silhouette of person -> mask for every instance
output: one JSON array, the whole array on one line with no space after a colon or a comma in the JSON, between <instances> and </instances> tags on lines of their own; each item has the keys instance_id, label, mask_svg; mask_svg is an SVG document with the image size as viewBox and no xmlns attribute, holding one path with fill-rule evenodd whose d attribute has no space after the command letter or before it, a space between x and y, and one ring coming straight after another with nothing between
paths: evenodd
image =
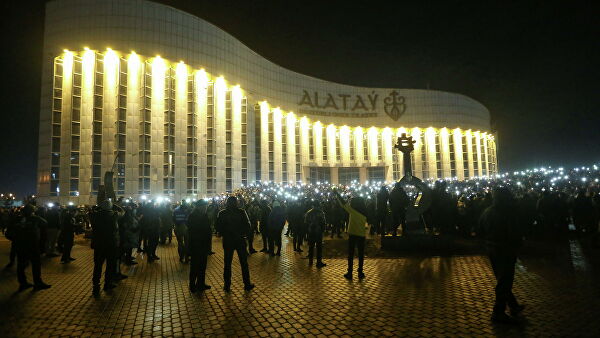
<instances>
[{"instance_id":1,"label":"silhouette of person","mask_svg":"<svg viewBox=\"0 0 600 338\"><path fill-rule=\"evenodd\" d=\"M211 250L212 231L207 211L208 202L204 200L200 200L195 203L194 208L187 219L188 247L188 252L191 257L190 267L189 284L189 288L191 292L202 291L212 288L205 283L205 275L207 264L207 258Z\"/></svg>"}]
</instances>

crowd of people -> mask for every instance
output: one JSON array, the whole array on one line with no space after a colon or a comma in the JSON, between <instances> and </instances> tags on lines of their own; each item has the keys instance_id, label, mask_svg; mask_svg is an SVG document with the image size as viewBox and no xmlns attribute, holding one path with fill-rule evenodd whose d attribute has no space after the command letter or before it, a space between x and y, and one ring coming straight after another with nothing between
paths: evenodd
<instances>
[{"instance_id":1,"label":"crowd of people","mask_svg":"<svg viewBox=\"0 0 600 338\"><path fill-rule=\"evenodd\" d=\"M415 186L396 183L388 185L384 182L353 183L345 185L316 182L309 184L284 185L272 183L257 183L207 199L187 199L173 204L162 198L144 198L139 201L123 197L113 201L107 199L94 206L62 206L57 203L38 204L33 200L20 207L1 211L0 222L6 236L12 243L9 268L16 262L20 292L31 287L37 290L50 288L41 279L41 256L60 257L61 263L68 264L75 259L71 255L75 234L85 233L91 237L91 247L94 251L93 294L99 296L102 272L104 266L104 290L114 289L120 280L127 278L121 271L121 265L138 265L134 253L144 253L149 264L159 260L156 249L159 244L171 243L175 234L180 262L190 266L190 292L209 290L205 277L208 256L213 254L212 236L221 237L224 253L224 291L230 292L233 255L236 251L240 263L245 291L253 290L247 257L258 252L255 248L255 237L260 235L262 247L259 251L272 256L281 256L282 236L290 236L294 251L300 253L307 249L308 265L323 269L323 240L325 236L341 238L348 234L348 269L343 278L353 280L355 250L358 257L357 278L365 278L364 265L365 239L369 233L373 236L406 236L408 223L432 235L447 235L480 236L488 246L493 269L498 281L494 319L501 321L511 320L504 312L506 305L515 314L522 310L511 291L517 249L522 238L539 239L565 237L571 224L579 234L596 239L600 217L600 172L597 166L569 170L545 168L462 181L452 180L426 181L430 189L430 207L422 214L410 214L415 197L420 193ZM32 265L33 285L26 280L25 267Z\"/></svg>"}]
</instances>

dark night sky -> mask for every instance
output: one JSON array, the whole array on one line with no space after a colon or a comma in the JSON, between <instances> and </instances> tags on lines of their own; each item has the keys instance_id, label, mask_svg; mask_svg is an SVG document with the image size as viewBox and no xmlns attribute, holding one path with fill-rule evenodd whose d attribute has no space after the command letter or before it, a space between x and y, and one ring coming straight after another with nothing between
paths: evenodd
<instances>
[{"instance_id":1,"label":"dark night sky","mask_svg":"<svg viewBox=\"0 0 600 338\"><path fill-rule=\"evenodd\" d=\"M159 1L194 14L220 27L266 58L288 69L336 82L369 87L427 88L461 93L480 101L491 111L493 125L499 136L499 161L501 171L544 165L584 165L600 160L600 87L599 83L600 29L592 1L578 2L519 1L517 5L506 2L464 1L429 2L418 1L390 6L389 2L366 1L359 5L350 5L349 1L338 2L280 1L265 2L247 1ZM44 10L43 2L27 1L3 1L1 5L5 47L0 56L4 80L2 84L2 121L0 131L4 141L0 146L0 191L35 192L39 102Z\"/></svg>"}]
</instances>

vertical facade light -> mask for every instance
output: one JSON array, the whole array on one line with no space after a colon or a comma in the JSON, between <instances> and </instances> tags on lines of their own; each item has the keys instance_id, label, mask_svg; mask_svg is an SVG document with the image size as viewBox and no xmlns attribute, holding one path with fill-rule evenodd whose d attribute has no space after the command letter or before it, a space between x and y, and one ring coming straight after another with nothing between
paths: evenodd
<instances>
[{"instance_id":1,"label":"vertical facade light","mask_svg":"<svg viewBox=\"0 0 600 338\"><path fill-rule=\"evenodd\" d=\"M231 123L231 130L232 136L231 140L232 144L232 155L231 159L232 163L231 167L232 173L232 189L236 189L240 187L242 183L242 105L242 100L243 96L242 91L239 85L237 85L232 88L231 99L232 114Z\"/></svg>"},{"instance_id":2,"label":"vertical facade light","mask_svg":"<svg viewBox=\"0 0 600 338\"><path fill-rule=\"evenodd\" d=\"M273 145L274 181L277 182L282 182L282 113L279 107L278 108L273 109Z\"/></svg>"},{"instance_id":3,"label":"vertical facade light","mask_svg":"<svg viewBox=\"0 0 600 338\"><path fill-rule=\"evenodd\" d=\"M336 129L335 125L331 124L329 124L326 129L327 151L327 158L330 166L334 166L336 163L337 156L336 149Z\"/></svg>"},{"instance_id":4,"label":"vertical facade light","mask_svg":"<svg viewBox=\"0 0 600 338\"><path fill-rule=\"evenodd\" d=\"M109 48L104 55L104 83L103 104L102 143L102 162L103 172L110 169L112 166L116 147L115 136L117 132L116 127L116 122L117 118L116 114L118 89L119 57L116 52Z\"/></svg>"},{"instance_id":5,"label":"vertical facade light","mask_svg":"<svg viewBox=\"0 0 600 338\"><path fill-rule=\"evenodd\" d=\"M296 180L296 117L293 112L289 112L286 117L286 152L287 156L286 161L287 168L286 169L288 176L288 182L295 182Z\"/></svg>"},{"instance_id":6,"label":"vertical facade light","mask_svg":"<svg viewBox=\"0 0 600 338\"><path fill-rule=\"evenodd\" d=\"M425 142L427 157L427 166L429 175L428 178L439 178L437 174L437 170L436 137L436 132L434 128L430 127L425 130Z\"/></svg>"},{"instance_id":7,"label":"vertical facade light","mask_svg":"<svg viewBox=\"0 0 600 338\"><path fill-rule=\"evenodd\" d=\"M369 161L371 165L375 166L379 163L378 156L378 132L377 128L373 127L370 127L367 133L368 142L367 146L368 146Z\"/></svg>"},{"instance_id":8,"label":"vertical facade light","mask_svg":"<svg viewBox=\"0 0 600 338\"><path fill-rule=\"evenodd\" d=\"M464 156L467 155L463 153L462 138L462 133L461 129L457 128L453 130L454 149L456 168L456 176L458 180L465 180L465 175Z\"/></svg>"},{"instance_id":9,"label":"vertical facade light","mask_svg":"<svg viewBox=\"0 0 600 338\"><path fill-rule=\"evenodd\" d=\"M382 130L381 134L382 140L382 158L384 162L385 166L385 181L389 182L394 181L392 164L393 166L393 159L392 136L392 131L388 126Z\"/></svg>"},{"instance_id":10,"label":"vertical facade light","mask_svg":"<svg viewBox=\"0 0 600 338\"><path fill-rule=\"evenodd\" d=\"M354 130L355 153L355 157L356 165L360 167L361 166L363 165L364 161L364 136L363 129L360 127L355 127Z\"/></svg>"},{"instance_id":11,"label":"vertical facade light","mask_svg":"<svg viewBox=\"0 0 600 338\"><path fill-rule=\"evenodd\" d=\"M483 176L482 154L481 143L481 133L477 130L474 134L475 138L474 139L476 147L476 158L478 171L475 174L480 177Z\"/></svg>"},{"instance_id":12,"label":"vertical facade light","mask_svg":"<svg viewBox=\"0 0 600 338\"><path fill-rule=\"evenodd\" d=\"M261 120L260 118L261 125L260 129L261 135L260 134L261 142L261 157L261 181L269 181L269 119L269 115L270 109L268 103L264 101L260 103L260 112Z\"/></svg>"},{"instance_id":13,"label":"vertical facade light","mask_svg":"<svg viewBox=\"0 0 600 338\"><path fill-rule=\"evenodd\" d=\"M303 116L300 120L300 140L301 162L301 167L302 165L301 172L301 179L304 183L307 179L306 167L311 159L309 159L310 149L309 151L310 143L309 139L310 125L307 116Z\"/></svg>"},{"instance_id":14,"label":"vertical facade light","mask_svg":"<svg viewBox=\"0 0 600 338\"><path fill-rule=\"evenodd\" d=\"M95 51L86 48L82 57L82 80L81 99L82 103L80 117L80 163L86 165L81 165L79 175L80 179L79 184L79 190L80 196L84 199L88 199L91 203L91 182L92 172L91 168L92 158L92 130L94 98L95 56Z\"/></svg>"},{"instance_id":15,"label":"vertical facade light","mask_svg":"<svg viewBox=\"0 0 600 338\"><path fill-rule=\"evenodd\" d=\"M156 56L152 61L151 116L151 145L150 149L151 157L150 165L151 169L150 176L150 189L153 194L157 193L162 194L163 190L163 163L164 158L163 154L164 150L164 113L166 108L165 103L165 85L167 65L165 61L160 56Z\"/></svg>"},{"instance_id":16,"label":"vertical facade light","mask_svg":"<svg viewBox=\"0 0 600 338\"><path fill-rule=\"evenodd\" d=\"M198 157L198 196L206 195L207 191L207 120L207 91L209 83L209 79L207 74L204 69L197 70L194 75L195 95L195 106L197 127Z\"/></svg>"},{"instance_id":17,"label":"vertical facade light","mask_svg":"<svg viewBox=\"0 0 600 338\"><path fill-rule=\"evenodd\" d=\"M72 98L73 94L73 78L74 56L73 52L64 49L62 60L63 73L59 75L62 76L62 84L55 83L55 86L62 88L60 99L60 116L57 120L54 115L52 119L53 128L60 124L60 141L55 138L54 129L52 135L53 137L51 143L58 142L60 145L60 156L58 184L58 191L62 186L62 194L59 190L57 195L68 196L70 189L70 178L76 178L79 176L68 175L73 172L72 168L76 168L75 166L71 167L71 156L66 155L66 151L73 151L72 142L73 138L72 127L72 118L73 102Z\"/></svg>"},{"instance_id":18,"label":"vertical facade light","mask_svg":"<svg viewBox=\"0 0 600 338\"><path fill-rule=\"evenodd\" d=\"M188 67L182 60L176 65L175 72L175 133L174 137L175 141L174 168L175 196L178 200L184 198L188 187L187 183L188 177L187 173L188 139L187 131L188 125L187 121L188 119ZM194 152L193 140L192 142L190 152Z\"/></svg>"},{"instance_id":19,"label":"vertical facade light","mask_svg":"<svg viewBox=\"0 0 600 338\"><path fill-rule=\"evenodd\" d=\"M442 177L438 178L452 178L451 167L451 163L450 152L450 146L449 133L447 128L442 128L439 133L440 153L440 157L442 173Z\"/></svg>"},{"instance_id":20,"label":"vertical facade light","mask_svg":"<svg viewBox=\"0 0 600 338\"><path fill-rule=\"evenodd\" d=\"M424 163L423 162L423 141L421 137L421 132L420 128L416 127L411 129L411 135L414 142L414 149L412 153L412 157L413 165L412 167L413 171L413 175L424 179L423 170Z\"/></svg>"},{"instance_id":21,"label":"vertical facade light","mask_svg":"<svg viewBox=\"0 0 600 338\"><path fill-rule=\"evenodd\" d=\"M473 135L471 130L470 129L465 132L465 139L467 148L468 166L467 171L468 169L468 178L472 178L476 175L474 167L473 152Z\"/></svg>"},{"instance_id":22,"label":"vertical facade light","mask_svg":"<svg viewBox=\"0 0 600 338\"><path fill-rule=\"evenodd\" d=\"M341 155L340 153L341 164L344 168L350 166L350 136L351 132L349 127L344 125L340 129L339 133L340 137L340 149Z\"/></svg>"},{"instance_id":23,"label":"vertical facade light","mask_svg":"<svg viewBox=\"0 0 600 338\"><path fill-rule=\"evenodd\" d=\"M313 124L313 137L314 153L314 157L316 165L321 166L322 166L323 162L323 150L322 125L320 121L318 121Z\"/></svg>"},{"instance_id":24,"label":"vertical facade light","mask_svg":"<svg viewBox=\"0 0 600 338\"><path fill-rule=\"evenodd\" d=\"M226 171L223 169L226 168L226 96L227 86L225 80L221 75L216 80L214 88L215 90L214 97L215 117L214 121L215 125L215 163L216 170L215 175L215 188L217 192L226 191Z\"/></svg>"}]
</instances>

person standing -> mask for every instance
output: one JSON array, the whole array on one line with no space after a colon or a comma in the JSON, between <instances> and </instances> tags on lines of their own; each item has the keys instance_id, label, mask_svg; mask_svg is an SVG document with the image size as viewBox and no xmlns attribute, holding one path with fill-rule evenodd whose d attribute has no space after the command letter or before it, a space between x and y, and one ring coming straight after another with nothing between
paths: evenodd
<instances>
[{"instance_id":1,"label":"person standing","mask_svg":"<svg viewBox=\"0 0 600 338\"><path fill-rule=\"evenodd\" d=\"M350 200L350 203L344 203L340 195L336 192L335 192L339 205L349 213L349 219L348 232L349 236L348 245L348 270L344 277L349 280L352 280L353 276L353 268L354 250L357 249L358 253L358 278L361 279L366 278L363 270L367 217L367 211L364 198L359 197L355 197Z\"/></svg>"},{"instance_id":2,"label":"person standing","mask_svg":"<svg viewBox=\"0 0 600 338\"><path fill-rule=\"evenodd\" d=\"M93 284L93 295L98 296L100 289L100 281L104 262L106 262L104 285L104 290L109 290L116 287L115 282L116 263L119 245L118 244L119 237L118 224L118 219L124 214L122 209L114 204L109 200L104 200L99 204L98 209L94 211L91 218L92 228L92 247L94 250L94 265L92 282Z\"/></svg>"},{"instance_id":3,"label":"person standing","mask_svg":"<svg viewBox=\"0 0 600 338\"><path fill-rule=\"evenodd\" d=\"M271 212L271 208L269 206L267 201L263 199L260 206L261 210L260 221L260 231L263 244L263 248L259 251L267 253L268 251L269 234L268 229L268 224L269 216Z\"/></svg>"},{"instance_id":4,"label":"person standing","mask_svg":"<svg viewBox=\"0 0 600 338\"><path fill-rule=\"evenodd\" d=\"M316 246L316 256L317 262L316 267L319 268L327 266L322 261L322 249L323 235L326 225L326 218L319 201L314 201L310 210L304 215L304 223L308 233L308 252L309 266L312 266L315 248Z\"/></svg>"},{"instance_id":5,"label":"person standing","mask_svg":"<svg viewBox=\"0 0 600 338\"><path fill-rule=\"evenodd\" d=\"M189 209L184 199L179 206L173 211L173 219L175 226L175 233L177 240L179 258L180 262L188 262L189 257L188 248L189 244L188 243L189 238L188 235L188 229L187 220L188 222Z\"/></svg>"},{"instance_id":6,"label":"person standing","mask_svg":"<svg viewBox=\"0 0 600 338\"><path fill-rule=\"evenodd\" d=\"M19 284L19 292L31 287L35 290L41 290L50 288L52 286L43 282L41 276L41 262L40 257L41 253L40 238L41 240L40 232L41 228L45 226L46 222L43 218L39 217L34 214L34 207L29 204L23 207L21 217L17 218L11 226L10 232L11 234L9 237L13 238L13 243L16 252L17 266L17 276ZM30 262L32 266L33 285L27 282L25 273L25 269Z\"/></svg>"},{"instance_id":7,"label":"person standing","mask_svg":"<svg viewBox=\"0 0 600 338\"><path fill-rule=\"evenodd\" d=\"M62 244L62 253L61 264L67 264L74 260L71 256L71 251L74 243L75 223L75 207L68 207L65 211L62 217L60 233L60 240Z\"/></svg>"},{"instance_id":8,"label":"person standing","mask_svg":"<svg viewBox=\"0 0 600 338\"><path fill-rule=\"evenodd\" d=\"M497 188L493 194L493 204L482 213L480 220L480 228L485 241L491 265L497 282L495 292L496 297L491 319L495 322L506 323L517 323L516 317L525 307L518 303L512 291L517 254L522 242L522 235L514 198L511 192L506 188ZM512 316L504 313L508 304Z\"/></svg>"},{"instance_id":9,"label":"person standing","mask_svg":"<svg viewBox=\"0 0 600 338\"><path fill-rule=\"evenodd\" d=\"M47 237L46 238L46 243L45 251L46 257L56 257L60 256L56 252L57 241L61 227L61 216L60 214L61 210L59 204L49 204L49 208L45 215L44 219L47 221L46 230Z\"/></svg>"},{"instance_id":10,"label":"person standing","mask_svg":"<svg viewBox=\"0 0 600 338\"><path fill-rule=\"evenodd\" d=\"M221 235L223 239L224 259L224 290L230 293L231 279L231 268L234 250L236 251L239 259L246 291L252 290L255 286L251 283L250 278L249 269L247 261L246 240L246 236L250 230L250 223L246 212L238 207L236 197L230 196L227 200L225 209L219 212L216 225L217 230Z\"/></svg>"},{"instance_id":11,"label":"person standing","mask_svg":"<svg viewBox=\"0 0 600 338\"><path fill-rule=\"evenodd\" d=\"M387 232L387 222L386 222L388 214L388 205L389 193L387 188L384 184L380 189L376 196L376 204L377 222L378 234L384 236Z\"/></svg>"},{"instance_id":12,"label":"person standing","mask_svg":"<svg viewBox=\"0 0 600 338\"><path fill-rule=\"evenodd\" d=\"M303 223L304 211L301 203L302 202L298 201L291 204L288 209L288 228L292 229L291 233L293 237L293 245L294 251L298 252L302 252L301 246L302 244L302 236L304 236L304 230Z\"/></svg>"},{"instance_id":13,"label":"person standing","mask_svg":"<svg viewBox=\"0 0 600 338\"><path fill-rule=\"evenodd\" d=\"M260 218L261 212L260 206L256 200L254 200L248 204L247 208L247 212L251 225L251 230L247 237L248 243L248 249L250 254L253 254L257 252L253 247L254 235L258 230L258 223Z\"/></svg>"},{"instance_id":14,"label":"person standing","mask_svg":"<svg viewBox=\"0 0 600 338\"><path fill-rule=\"evenodd\" d=\"M188 248L191 259L189 281L189 288L191 292L202 291L212 288L205 283L205 276L207 264L207 258L210 252L211 248L210 242L212 241L212 230L210 224L210 220L207 213L208 202L204 200L199 200L189 216L187 220L187 232L189 237Z\"/></svg>"},{"instance_id":15,"label":"person standing","mask_svg":"<svg viewBox=\"0 0 600 338\"><path fill-rule=\"evenodd\" d=\"M284 208L281 205L279 201L273 201L273 208L269 216L268 222L269 232L269 254L272 256L281 256L282 236L282 232L286 222L286 217ZM277 251L275 251L275 246L277 246Z\"/></svg>"},{"instance_id":16,"label":"person standing","mask_svg":"<svg viewBox=\"0 0 600 338\"><path fill-rule=\"evenodd\" d=\"M152 262L160 259L156 254L156 249L158 245L159 241L161 226L161 222L160 211L157 209L161 206L157 205L153 206L151 204L146 208L145 208L142 220L144 223L144 230L146 234L147 240L147 245L144 245L144 250L147 256L148 262Z\"/></svg>"},{"instance_id":17,"label":"person standing","mask_svg":"<svg viewBox=\"0 0 600 338\"><path fill-rule=\"evenodd\" d=\"M401 227L402 235L405 236L406 234L405 228L406 210L410 202L410 201L400 182L396 182L391 192L389 198L389 203L392 215L393 223L391 227L393 237L397 235L398 227Z\"/></svg>"}]
</instances>

